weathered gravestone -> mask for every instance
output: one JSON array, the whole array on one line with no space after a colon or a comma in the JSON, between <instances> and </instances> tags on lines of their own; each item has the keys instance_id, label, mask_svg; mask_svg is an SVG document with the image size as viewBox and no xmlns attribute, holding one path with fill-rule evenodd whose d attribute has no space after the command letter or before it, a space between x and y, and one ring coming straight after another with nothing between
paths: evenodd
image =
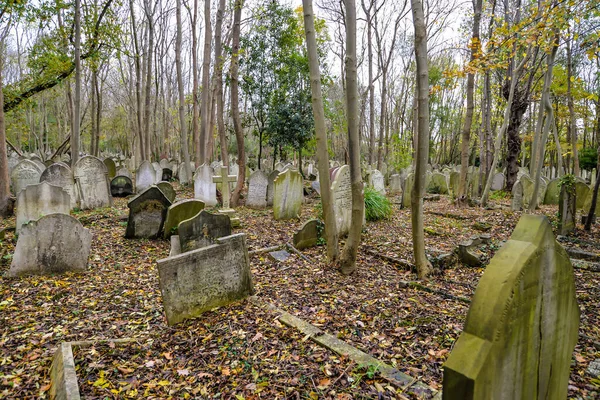
<instances>
[{"instance_id":1,"label":"weathered gravestone","mask_svg":"<svg viewBox=\"0 0 600 400\"><path fill-rule=\"evenodd\" d=\"M125 197L134 194L133 186L133 182L129 177L125 176L117 176L111 180L110 189L111 187L111 195L114 197Z\"/></svg>"},{"instance_id":2,"label":"weathered gravestone","mask_svg":"<svg viewBox=\"0 0 600 400\"><path fill-rule=\"evenodd\" d=\"M493 175L490 189L494 191L502 190L504 187L505 181L505 177L503 173L500 172Z\"/></svg>"},{"instance_id":3,"label":"weathered gravestone","mask_svg":"<svg viewBox=\"0 0 600 400\"><path fill-rule=\"evenodd\" d=\"M54 163L47 168L40 176L40 182L47 182L50 184L61 187L65 191L67 192L70 197L70 207L73 208L77 207L78 198L77 198L73 176L70 168L62 163Z\"/></svg>"},{"instance_id":4,"label":"weathered gravestone","mask_svg":"<svg viewBox=\"0 0 600 400\"><path fill-rule=\"evenodd\" d=\"M458 193L460 181L460 173L456 171L452 171L450 174L449 179L449 191L452 197L455 198L458 196Z\"/></svg>"},{"instance_id":5,"label":"weathered gravestone","mask_svg":"<svg viewBox=\"0 0 600 400\"><path fill-rule=\"evenodd\" d=\"M523 215L509 240L494 256L480 280L468 313L464 329L444 366L443 399L449 400L490 399L522 400L541 399L566 399L572 353L578 338L579 312L576 298L573 271L568 255L553 236L551 225L544 216Z\"/></svg>"},{"instance_id":6,"label":"weathered gravestone","mask_svg":"<svg viewBox=\"0 0 600 400\"><path fill-rule=\"evenodd\" d=\"M352 216L352 196L350 170L348 165L343 165L345 166L333 168L331 172L331 188L334 204L334 211L337 231L339 236L344 236L348 234L350 228Z\"/></svg>"},{"instance_id":7,"label":"weathered gravestone","mask_svg":"<svg viewBox=\"0 0 600 400\"><path fill-rule=\"evenodd\" d=\"M405 208L410 208L411 206L411 198L412 192L414 188L414 175L413 173L409 173L404 181L404 183L402 195L402 207Z\"/></svg>"},{"instance_id":8,"label":"weathered gravestone","mask_svg":"<svg viewBox=\"0 0 600 400\"><path fill-rule=\"evenodd\" d=\"M274 182L277 177L280 173L280 171L276 169L270 173L268 177L267 196L267 203L268 207L273 205L274 193Z\"/></svg>"},{"instance_id":9,"label":"weathered gravestone","mask_svg":"<svg viewBox=\"0 0 600 400\"><path fill-rule=\"evenodd\" d=\"M305 222L300 229L300 230L293 235L293 244L296 249L300 250L316 246L318 242L321 237L321 233L325 230L322 222L316 219L312 219Z\"/></svg>"},{"instance_id":10,"label":"weathered gravestone","mask_svg":"<svg viewBox=\"0 0 600 400\"><path fill-rule=\"evenodd\" d=\"M390 176L390 194L395 195L401 194L402 192L402 183L401 176L398 174L394 174Z\"/></svg>"},{"instance_id":11,"label":"weathered gravestone","mask_svg":"<svg viewBox=\"0 0 600 400\"><path fill-rule=\"evenodd\" d=\"M547 186L546 192L544 198L544 204L548 204L557 205L559 201L560 189L559 185L560 181L559 179L554 179L549 182Z\"/></svg>"},{"instance_id":12,"label":"weathered gravestone","mask_svg":"<svg viewBox=\"0 0 600 400\"><path fill-rule=\"evenodd\" d=\"M513 185L512 192L511 209L514 211L520 211L523 207L523 186L521 182L522 181L518 181Z\"/></svg>"},{"instance_id":13,"label":"weathered gravestone","mask_svg":"<svg viewBox=\"0 0 600 400\"><path fill-rule=\"evenodd\" d=\"M92 235L88 229L84 228L78 220L68 214L49 214L24 226L20 232L10 269L7 275L12 277L30 275L46 275L57 274L71 271L78 272L85 271L90 251Z\"/></svg>"},{"instance_id":14,"label":"weathered gravestone","mask_svg":"<svg viewBox=\"0 0 600 400\"><path fill-rule=\"evenodd\" d=\"M449 194L447 178L443 173L435 172L431 174L431 179L427 188L427 192L431 193L444 194Z\"/></svg>"},{"instance_id":15,"label":"weathered gravestone","mask_svg":"<svg viewBox=\"0 0 600 400\"><path fill-rule=\"evenodd\" d=\"M230 211L230 195L231 195L229 182L237 182L237 176L233 175L228 175L228 166L222 166L219 171L220 175L216 175L212 177L212 181L216 184L221 184L221 193L223 209L226 211Z\"/></svg>"},{"instance_id":16,"label":"weathered gravestone","mask_svg":"<svg viewBox=\"0 0 600 400\"><path fill-rule=\"evenodd\" d=\"M185 252L208 246L215 243L217 239L223 237L231 235L231 224L229 216L222 214L213 214L209 213L205 210L203 210L193 217L183 221L179 224L178 229L181 247L181 251Z\"/></svg>"},{"instance_id":17,"label":"weathered gravestone","mask_svg":"<svg viewBox=\"0 0 600 400\"><path fill-rule=\"evenodd\" d=\"M162 169L158 163L153 161L152 166L154 169L155 173L155 177L154 182L155 184L161 181L162 179Z\"/></svg>"},{"instance_id":18,"label":"weathered gravestone","mask_svg":"<svg viewBox=\"0 0 600 400\"><path fill-rule=\"evenodd\" d=\"M370 172L369 177L369 185L376 191L380 193L385 195L386 194L385 187L384 175L378 170L375 169Z\"/></svg>"},{"instance_id":19,"label":"weathered gravestone","mask_svg":"<svg viewBox=\"0 0 600 400\"><path fill-rule=\"evenodd\" d=\"M151 186L128 202L129 214L125 238L157 238L162 231L168 207L172 204L162 191L156 186Z\"/></svg>"},{"instance_id":20,"label":"weathered gravestone","mask_svg":"<svg viewBox=\"0 0 600 400\"><path fill-rule=\"evenodd\" d=\"M178 235L178 225L184 221L194 217L204 209L205 203L196 199L187 199L178 202L171 205L168 209L164 226L164 237L168 238L172 235Z\"/></svg>"},{"instance_id":21,"label":"weathered gravestone","mask_svg":"<svg viewBox=\"0 0 600 400\"><path fill-rule=\"evenodd\" d=\"M244 299L254 293L249 263L249 258L246 243L245 234L237 234L217 239L214 245L198 249L158 261L159 281L163 302L168 324L173 325L186 319L193 318L215 307L227 305L235 301Z\"/></svg>"},{"instance_id":22,"label":"weathered gravestone","mask_svg":"<svg viewBox=\"0 0 600 400\"><path fill-rule=\"evenodd\" d=\"M116 165L113 159L109 158L105 158L103 161L107 169L108 177L110 179L114 178L116 175Z\"/></svg>"},{"instance_id":23,"label":"weathered gravestone","mask_svg":"<svg viewBox=\"0 0 600 400\"><path fill-rule=\"evenodd\" d=\"M129 178L131 180L133 177L131 173L126 167L121 167L117 172L116 176L125 176Z\"/></svg>"},{"instance_id":24,"label":"weathered gravestone","mask_svg":"<svg viewBox=\"0 0 600 400\"><path fill-rule=\"evenodd\" d=\"M560 189L559 202L559 234L564 236L568 235L574 231L576 226L576 214L577 210L576 205L576 194L572 187L568 187L567 185L562 185Z\"/></svg>"},{"instance_id":25,"label":"weathered gravestone","mask_svg":"<svg viewBox=\"0 0 600 400\"><path fill-rule=\"evenodd\" d=\"M143 161L136 172L136 190L139 194L155 183L156 173L155 169L149 161Z\"/></svg>"},{"instance_id":26,"label":"weathered gravestone","mask_svg":"<svg viewBox=\"0 0 600 400\"><path fill-rule=\"evenodd\" d=\"M321 193L320 183L318 180L314 180L316 181L311 182L311 187L320 197Z\"/></svg>"},{"instance_id":27,"label":"weathered gravestone","mask_svg":"<svg viewBox=\"0 0 600 400\"><path fill-rule=\"evenodd\" d=\"M586 199L590 191L589 187L586 183L579 180L576 180L575 184L576 196L577 204L576 202L577 210L578 210L582 209L584 207Z\"/></svg>"},{"instance_id":28,"label":"weathered gravestone","mask_svg":"<svg viewBox=\"0 0 600 400\"><path fill-rule=\"evenodd\" d=\"M108 207L112 205L112 198L110 194L110 185L108 181L106 168L103 162L94 156L84 156L78 160L74 168L74 174L77 190L79 196L81 209L92 209L100 207Z\"/></svg>"},{"instance_id":29,"label":"weathered gravestone","mask_svg":"<svg viewBox=\"0 0 600 400\"><path fill-rule=\"evenodd\" d=\"M248 193L246 201L246 206L252 208L265 208L267 205L267 199L268 176L262 170L257 170L250 175L249 182Z\"/></svg>"},{"instance_id":30,"label":"weathered gravestone","mask_svg":"<svg viewBox=\"0 0 600 400\"><path fill-rule=\"evenodd\" d=\"M176 197L176 193L172 186L169 182L162 181L162 182L157 183L156 186L164 193L167 198L172 203L174 202Z\"/></svg>"},{"instance_id":31,"label":"weathered gravestone","mask_svg":"<svg viewBox=\"0 0 600 400\"><path fill-rule=\"evenodd\" d=\"M172 169L172 167L173 167L171 162L165 158L162 158L159 163L159 164L162 169L169 168L167 169Z\"/></svg>"},{"instance_id":32,"label":"weathered gravestone","mask_svg":"<svg viewBox=\"0 0 600 400\"><path fill-rule=\"evenodd\" d=\"M193 182L193 177L188 175L187 171L185 167L185 163L181 163L179 167L178 176L179 180L182 185L187 185L191 182ZM193 173L195 169L195 166L193 162L190 162L190 174L194 174Z\"/></svg>"},{"instance_id":33,"label":"weathered gravestone","mask_svg":"<svg viewBox=\"0 0 600 400\"><path fill-rule=\"evenodd\" d=\"M522 184L523 188L523 207L529 207L529 205L532 200L535 182L527 175L523 174L519 180ZM547 186L547 183L544 178L540 178L540 183L538 191L537 202L538 206L542 204L543 202Z\"/></svg>"},{"instance_id":34,"label":"weathered gravestone","mask_svg":"<svg viewBox=\"0 0 600 400\"><path fill-rule=\"evenodd\" d=\"M204 165L199 166L194 175L194 197L199 200L204 202L208 206L214 206L217 204L216 191L216 184L212 182L213 170L210 166Z\"/></svg>"},{"instance_id":35,"label":"weathered gravestone","mask_svg":"<svg viewBox=\"0 0 600 400\"><path fill-rule=\"evenodd\" d=\"M11 175L11 179L13 191L15 195L19 195L17 194L28 185L37 184L39 183L42 171L37 164L30 160L24 159L19 162L13 169Z\"/></svg>"},{"instance_id":36,"label":"weathered gravestone","mask_svg":"<svg viewBox=\"0 0 600 400\"><path fill-rule=\"evenodd\" d=\"M46 182L35 185L29 185L18 193L16 204L16 233L19 234L23 226L31 221L35 221L45 215L59 213L68 215L70 211L70 195L60 187L52 185Z\"/></svg>"},{"instance_id":37,"label":"weathered gravestone","mask_svg":"<svg viewBox=\"0 0 600 400\"><path fill-rule=\"evenodd\" d=\"M303 198L302 178L298 171L287 169L278 175L274 182L274 195L273 206L274 218L277 220L282 220L295 218L299 217Z\"/></svg>"}]
</instances>

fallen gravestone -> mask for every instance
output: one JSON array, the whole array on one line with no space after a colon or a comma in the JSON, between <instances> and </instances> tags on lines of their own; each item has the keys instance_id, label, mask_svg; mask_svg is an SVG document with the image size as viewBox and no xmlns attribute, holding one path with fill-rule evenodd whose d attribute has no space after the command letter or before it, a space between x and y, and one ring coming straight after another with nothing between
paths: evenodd
<instances>
[{"instance_id":1,"label":"fallen gravestone","mask_svg":"<svg viewBox=\"0 0 600 400\"><path fill-rule=\"evenodd\" d=\"M545 217L534 215L523 215L509 240L494 256L480 280L472 301L463 331L444 366L443 398L448 400L493 399L527 400L532 399L566 399L572 354L578 338L579 310L575 293L573 270L567 253L554 238L551 225Z\"/></svg>"},{"instance_id":2,"label":"fallen gravestone","mask_svg":"<svg viewBox=\"0 0 600 400\"><path fill-rule=\"evenodd\" d=\"M78 160L74 168L74 174L76 185L80 200L80 209L92 209L102 207L110 207L112 204L112 197L110 193L110 184L107 177L106 167L101 160L93 156L84 156Z\"/></svg>"},{"instance_id":3,"label":"fallen gravestone","mask_svg":"<svg viewBox=\"0 0 600 400\"><path fill-rule=\"evenodd\" d=\"M289 259L290 255L290 253L285 250L277 250L279 251L275 251L268 253L271 259L276 262L284 262Z\"/></svg>"},{"instance_id":4,"label":"fallen gravestone","mask_svg":"<svg viewBox=\"0 0 600 400\"><path fill-rule=\"evenodd\" d=\"M318 242L321 237L321 233L325 230L322 222L316 219L312 219L305 222L300 229L300 230L293 235L293 243L295 248L299 250L316 246Z\"/></svg>"},{"instance_id":5,"label":"fallen gravestone","mask_svg":"<svg viewBox=\"0 0 600 400\"><path fill-rule=\"evenodd\" d=\"M125 238L157 238L162 231L168 207L172 204L160 189L153 185L142 192L128 202L129 214Z\"/></svg>"},{"instance_id":6,"label":"fallen gravestone","mask_svg":"<svg viewBox=\"0 0 600 400\"><path fill-rule=\"evenodd\" d=\"M181 245L181 251L185 252L208 246L215 243L217 239L223 237L231 235L231 224L229 216L220 214L212 214L203 209L202 211L193 217L180 223L178 227L178 231Z\"/></svg>"},{"instance_id":7,"label":"fallen gravestone","mask_svg":"<svg viewBox=\"0 0 600 400\"><path fill-rule=\"evenodd\" d=\"M216 239L215 244L167 258L158 261L159 281L163 302L168 324L173 325L186 319L193 318L215 307L227 305L235 301L243 299L254 293L249 263L245 234L237 234Z\"/></svg>"},{"instance_id":8,"label":"fallen gravestone","mask_svg":"<svg viewBox=\"0 0 600 400\"><path fill-rule=\"evenodd\" d=\"M78 220L68 214L50 214L23 226L18 239L14 255L7 276L12 277L30 275L45 275L58 274L72 271L77 272L85 271L90 251L92 235L88 229L84 228Z\"/></svg>"},{"instance_id":9,"label":"fallen gravestone","mask_svg":"<svg viewBox=\"0 0 600 400\"><path fill-rule=\"evenodd\" d=\"M156 185L165 195L169 200L172 204L174 202L176 197L176 193L172 186L169 182L163 181L156 184Z\"/></svg>"},{"instance_id":10,"label":"fallen gravestone","mask_svg":"<svg viewBox=\"0 0 600 400\"><path fill-rule=\"evenodd\" d=\"M50 184L60 187L70 195L70 207L73 208L77 207L78 200L76 195L74 179L70 168L62 163L54 163L41 173L40 182L47 182Z\"/></svg>"},{"instance_id":11,"label":"fallen gravestone","mask_svg":"<svg viewBox=\"0 0 600 400\"><path fill-rule=\"evenodd\" d=\"M172 235L178 235L178 225L184 221L194 217L204 209L205 205L202 201L195 199L187 199L178 202L171 205L168 209L164 226L164 237L168 238Z\"/></svg>"},{"instance_id":12,"label":"fallen gravestone","mask_svg":"<svg viewBox=\"0 0 600 400\"><path fill-rule=\"evenodd\" d=\"M117 176L112 179L110 184L111 190L111 195L114 197L125 197L134 194L133 186L133 182L129 177L125 176Z\"/></svg>"},{"instance_id":13,"label":"fallen gravestone","mask_svg":"<svg viewBox=\"0 0 600 400\"><path fill-rule=\"evenodd\" d=\"M47 182L43 182L36 185L30 185L20 191L17 197L16 208L16 233L19 234L23 226L31 221L37 220L43 216L57 213L69 215L70 209L70 195L60 187L52 185Z\"/></svg>"}]
</instances>

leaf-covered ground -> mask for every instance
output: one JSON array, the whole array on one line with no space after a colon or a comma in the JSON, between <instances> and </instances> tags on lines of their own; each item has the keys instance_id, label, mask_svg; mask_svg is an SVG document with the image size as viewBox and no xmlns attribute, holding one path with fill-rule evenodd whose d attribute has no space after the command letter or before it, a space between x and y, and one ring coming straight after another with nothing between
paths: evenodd
<instances>
[{"instance_id":1,"label":"leaf-covered ground","mask_svg":"<svg viewBox=\"0 0 600 400\"><path fill-rule=\"evenodd\" d=\"M408 398L379 378L377 374L323 349L290 328L284 327L270 314L248 302L220 308L172 328L166 325L158 285L156 261L169 254L167 240L128 240L123 237L125 231L126 199L116 199L114 208L75 213L94 236L88 274L12 279L0 278L0 398L47 398L51 358L59 342L98 339L135 338L134 342L114 346L105 343L74 351L81 389L86 398L372 398ZM257 296L308 321L437 389L441 387L441 368L463 326L469 304L483 270L456 265L424 284L437 292L429 293L404 285L415 276L390 258L411 260L410 212L395 205L392 219L366 225L360 250L358 272L346 278L325 264L324 246L304 251L305 259L293 254L285 263L272 261L266 253L252 255L250 259ZM440 201L425 203L426 244L431 257L453 251L459 242L484 232L492 237L491 243L480 248L486 260L508 239L520 215L505 207L487 211L479 208L456 209L443 195ZM600 274L575 269L578 299L581 311L580 338L573 358L569 397L595 399L600 391L600 381L586 374L588 363L600 357ZM250 250L285 244L304 221L316 215L315 200L304 205L300 220L274 222L271 212L239 208L243 232L247 233ZM596 227L589 235L578 231L569 244L599 254ZM8 270L16 241L10 232L0 244L0 274ZM541 211L555 224L555 208L546 206ZM191 190L178 190L178 199L191 198ZM14 225L14 218L0 222L0 227Z\"/></svg>"}]
</instances>

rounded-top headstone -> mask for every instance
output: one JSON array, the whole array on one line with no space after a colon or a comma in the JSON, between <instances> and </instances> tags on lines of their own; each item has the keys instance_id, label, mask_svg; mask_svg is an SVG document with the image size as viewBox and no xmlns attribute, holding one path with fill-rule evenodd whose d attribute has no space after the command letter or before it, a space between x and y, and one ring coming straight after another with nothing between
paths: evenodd
<instances>
[{"instance_id":1,"label":"rounded-top headstone","mask_svg":"<svg viewBox=\"0 0 600 400\"><path fill-rule=\"evenodd\" d=\"M47 182L53 185L59 186L69 194L71 208L77 207L78 201L73 177L71 169L66 164L59 162L51 165L40 175L40 182Z\"/></svg>"},{"instance_id":2,"label":"rounded-top headstone","mask_svg":"<svg viewBox=\"0 0 600 400\"><path fill-rule=\"evenodd\" d=\"M178 234L178 226L181 222L192 218L202 211L205 206L205 202L195 199L186 199L173 204L168 209L164 227L164 237L168 238L172 235Z\"/></svg>"}]
</instances>

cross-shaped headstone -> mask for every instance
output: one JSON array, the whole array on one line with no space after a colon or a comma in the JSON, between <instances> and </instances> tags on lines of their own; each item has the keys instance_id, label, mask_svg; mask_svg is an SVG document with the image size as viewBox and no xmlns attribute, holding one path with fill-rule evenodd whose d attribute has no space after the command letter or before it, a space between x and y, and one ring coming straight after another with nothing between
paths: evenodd
<instances>
[{"instance_id":1,"label":"cross-shaped headstone","mask_svg":"<svg viewBox=\"0 0 600 400\"><path fill-rule=\"evenodd\" d=\"M224 209L230 209L230 191L229 182L237 182L237 176L233 175L228 175L228 166L222 166L220 176L213 176L213 183L221 183L222 187L221 191L223 200L222 199Z\"/></svg>"}]
</instances>

